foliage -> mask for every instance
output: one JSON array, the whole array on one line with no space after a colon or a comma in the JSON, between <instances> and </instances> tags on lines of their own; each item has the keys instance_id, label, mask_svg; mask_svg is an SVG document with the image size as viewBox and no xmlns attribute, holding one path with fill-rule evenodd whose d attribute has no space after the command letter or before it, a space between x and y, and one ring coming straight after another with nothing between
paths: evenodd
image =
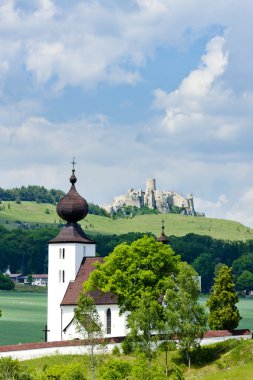
<instances>
[{"instance_id":1,"label":"foliage","mask_svg":"<svg viewBox=\"0 0 253 380\"><path fill-rule=\"evenodd\" d=\"M236 286L237 290L242 291L249 291L253 290L253 273L247 270L245 270L238 276L236 282Z\"/></svg>"},{"instance_id":2,"label":"foliage","mask_svg":"<svg viewBox=\"0 0 253 380\"><path fill-rule=\"evenodd\" d=\"M118 303L121 312L134 310L138 308L140 300L144 292L148 296L150 300L158 300L160 294L165 294L169 278L172 274L177 272L177 265L180 259L175 254L171 247L158 242L152 237L145 236L129 245L125 243L118 245L110 255L104 259L104 263L96 263L96 269L90 275L89 279L84 285L86 290L100 289L103 292L111 292L118 296Z\"/></svg>"},{"instance_id":3,"label":"foliage","mask_svg":"<svg viewBox=\"0 0 253 380\"><path fill-rule=\"evenodd\" d=\"M46 189L42 186L29 185L28 187L22 186L21 188L7 189L0 188L0 201L15 201L19 202L24 201L35 201L39 203L49 203L53 204L57 203L64 194L62 191L53 189L49 190Z\"/></svg>"},{"instance_id":4,"label":"foliage","mask_svg":"<svg viewBox=\"0 0 253 380\"><path fill-rule=\"evenodd\" d=\"M77 306L74 310L74 318L78 329L85 338L89 345L90 351L91 367L92 379L95 380L95 348L99 341L102 336L102 324L99 318L99 316L93 299L85 293L83 291L79 296Z\"/></svg>"},{"instance_id":5,"label":"foliage","mask_svg":"<svg viewBox=\"0 0 253 380\"><path fill-rule=\"evenodd\" d=\"M237 279L238 275L239 276L246 270L251 271L249 272L253 273L253 252L248 252L250 253L247 253L238 258L239 259L234 260L232 265L233 271Z\"/></svg>"},{"instance_id":6,"label":"foliage","mask_svg":"<svg viewBox=\"0 0 253 380\"><path fill-rule=\"evenodd\" d=\"M161 367L156 365L150 366L148 364L145 356L141 354L139 354L136 359L132 367L132 379L135 380L165 380L168 378L167 377L164 373Z\"/></svg>"},{"instance_id":7,"label":"foliage","mask_svg":"<svg viewBox=\"0 0 253 380\"><path fill-rule=\"evenodd\" d=\"M200 346L200 342L206 330L207 316L204 307L199 304L198 301L200 291L197 273L186 263L183 262L179 264L180 269L176 278L171 280L165 296L166 307L165 312L166 320L165 318L164 332L171 338L174 334L177 338L180 349L185 353L190 367L190 352L191 348L195 348Z\"/></svg>"},{"instance_id":8,"label":"foliage","mask_svg":"<svg viewBox=\"0 0 253 380\"><path fill-rule=\"evenodd\" d=\"M0 273L0 290L10 290L14 289L15 285L13 281L8 277L10 276L5 275Z\"/></svg>"},{"instance_id":9,"label":"foliage","mask_svg":"<svg viewBox=\"0 0 253 380\"><path fill-rule=\"evenodd\" d=\"M123 360L119 359L110 359L102 365L99 371L100 375L99 379L104 380L121 380L126 379L127 375L128 377L131 370L131 367L129 363Z\"/></svg>"},{"instance_id":10,"label":"foliage","mask_svg":"<svg viewBox=\"0 0 253 380\"><path fill-rule=\"evenodd\" d=\"M121 352L120 354L120 350L118 346L116 345L115 345L112 350L112 354L116 356L120 356Z\"/></svg>"},{"instance_id":11,"label":"foliage","mask_svg":"<svg viewBox=\"0 0 253 380\"><path fill-rule=\"evenodd\" d=\"M144 206L140 208L135 206L122 206L122 207L118 209L119 210L113 212L113 218L132 218L139 215L159 214L160 214L160 211L156 209L152 209L147 206Z\"/></svg>"},{"instance_id":12,"label":"foliage","mask_svg":"<svg viewBox=\"0 0 253 380\"><path fill-rule=\"evenodd\" d=\"M156 334L160 327L162 315L163 308L161 304L156 300L150 299L148 294L144 292L139 302L139 306L128 315L128 325L130 328L130 334L129 334L133 341L136 349L143 353L147 359L149 368L151 365L151 360L155 345L158 343L158 335Z\"/></svg>"},{"instance_id":13,"label":"foliage","mask_svg":"<svg viewBox=\"0 0 253 380\"><path fill-rule=\"evenodd\" d=\"M89 203L88 206L89 214L98 215L106 217L110 217L110 216L106 210L99 206L93 203Z\"/></svg>"},{"instance_id":14,"label":"foliage","mask_svg":"<svg viewBox=\"0 0 253 380\"><path fill-rule=\"evenodd\" d=\"M23 274L32 273L43 273L47 272L47 242L57 235L59 229L53 228L45 228L30 230L13 230L9 231L0 226L1 239L0 242L0 260L1 270L4 271L9 264L12 273L22 272Z\"/></svg>"},{"instance_id":15,"label":"foliage","mask_svg":"<svg viewBox=\"0 0 253 380\"><path fill-rule=\"evenodd\" d=\"M32 380L32 376L28 373L18 360L14 360L9 357L5 357L7 358L0 358L0 380Z\"/></svg>"},{"instance_id":16,"label":"foliage","mask_svg":"<svg viewBox=\"0 0 253 380\"><path fill-rule=\"evenodd\" d=\"M241 318L238 310L235 304L239 302L238 296L235 290L235 285L233 279L232 268L226 267L228 266L223 266L218 273L218 275L216 276L214 285L212 289L212 293L207 303L210 310L208 321L209 327L214 330L235 329L238 325Z\"/></svg>"},{"instance_id":17,"label":"foliage","mask_svg":"<svg viewBox=\"0 0 253 380\"><path fill-rule=\"evenodd\" d=\"M55 365L48 367L45 368L44 372L41 377L41 380L51 380L55 379L64 380L86 380L86 378L84 374L84 368L82 364L80 363L74 363L66 364L62 365Z\"/></svg>"},{"instance_id":18,"label":"foliage","mask_svg":"<svg viewBox=\"0 0 253 380\"><path fill-rule=\"evenodd\" d=\"M121 344L121 347L123 351L123 352L125 355L129 355L129 354L133 353L134 349L134 342L131 336L127 335Z\"/></svg>"},{"instance_id":19,"label":"foliage","mask_svg":"<svg viewBox=\"0 0 253 380\"><path fill-rule=\"evenodd\" d=\"M113 251L116 246L122 243L125 243L130 244L136 240L141 238L145 235L143 233L133 232L128 232L130 233L117 235L113 234L107 234L103 235L99 234L91 234L92 238L97 242L96 248L97 246L97 253L101 256L107 256Z\"/></svg>"}]
</instances>

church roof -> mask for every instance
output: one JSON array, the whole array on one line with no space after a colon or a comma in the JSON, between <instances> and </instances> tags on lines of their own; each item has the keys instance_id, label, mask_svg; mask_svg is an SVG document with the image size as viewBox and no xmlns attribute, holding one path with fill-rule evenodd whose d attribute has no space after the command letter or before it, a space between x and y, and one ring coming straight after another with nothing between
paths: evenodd
<instances>
[{"instance_id":1,"label":"church roof","mask_svg":"<svg viewBox=\"0 0 253 380\"><path fill-rule=\"evenodd\" d=\"M101 262L103 261L103 257L87 257L83 259L83 260L79 270L76 277L75 281L71 281L69 284L65 294L61 303L61 306L73 305L77 305L79 295L83 289L83 283L88 280L89 274L95 269L93 264L98 261ZM86 293L93 298L96 305L113 304L117 304L117 297L111 293L107 292L108 293L103 293L98 290Z\"/></svg>"},{"instance_id":2,"label":"church roof","mask_svg":"<svg viewBox=\"0 0 253 380\"><path fill-rule=\"evenodd\" d=\"M80 243L91 244L95 244L95 241L89 239L87 235L84 232L81 227L78 223L67 223L60 231L58 235L56 237L49 241L50 244L55 243Z\"/></svg>"},{"instance_id":3,"label":"church roof","mask_svg":"<svg viewBox=\"0 0 253 380\"><path fill-rule=\"evenodd\" d=\"M164 244L168 244L169 242L169 238L165 235L164 228L165 230L164 224L164 220L162 220L162 232L160 236L160 238L159 236L156 240L159 242L162 242Z\"/></svg>"}]
</instances>

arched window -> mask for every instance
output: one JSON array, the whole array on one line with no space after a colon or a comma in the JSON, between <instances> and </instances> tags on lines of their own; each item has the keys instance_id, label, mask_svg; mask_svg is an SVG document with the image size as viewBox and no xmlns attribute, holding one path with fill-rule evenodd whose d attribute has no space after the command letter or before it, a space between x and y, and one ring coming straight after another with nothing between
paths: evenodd
<instances>
[{"instance_id":1,"label":"arched window","mask_svg":"<svg viewBox=\"0 0 253 380\"><path fill-rule=\"evenodd\" d=\"M107 334L111 334L111 310L112 309L108 308L106 314L106 330Z\"/></svg>"}]
</instances>

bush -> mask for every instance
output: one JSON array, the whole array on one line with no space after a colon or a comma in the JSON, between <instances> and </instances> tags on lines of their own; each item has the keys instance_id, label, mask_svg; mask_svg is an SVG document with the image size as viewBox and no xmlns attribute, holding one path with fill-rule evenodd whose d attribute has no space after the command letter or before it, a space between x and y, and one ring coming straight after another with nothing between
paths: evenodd
<instances>
[{"instance_id":1,"label":"bush","mask_svg":"<svg viewBox=\"0 0 253 380\"><path fill-rule=\"evenodd\" d=\"M32 378L28 372L26 372L25 368L21 366L20 362L9 357L5 357L7 358L0 358L0 380L7 380L5 379L12 380L32 380Z\"/></svg>"},{"instance_id":2,"label":"bush","mask_svg":"<svg viewBox=\"0 0 253 380\"><path fill-rule=\"evenodd\" d=\"M15 285L13 281L6 275L0 273L0 290L10 290L14 289Z\"/></svg>"},{"instance_id":3,"label":"bush","mask_svg":"<svg viewBox=\"0 0 253 380\"><path fill-rule=\"evenodd\" d=\"M121 380L126 379L126 378L129 374L131 370L131 367L129 363L124 361L120 359L112 359L102 365L100 369L100 379L103 380Z\"/></svg>"},{"instance_id":4,"label":"bush","mask_svg":"<svg viewBox=\"0 0 253 380\"><path fill-rule=\"evenodd\" d=\"M84 374L84 370L83 366L79 363L71 363L73 364L63 365L54 365L45 369L44 374L42 377L43 380L86 380L86 378Z\"/></svg>"},{"instance_id":5,"label":"bush","mask_svg":"<svg viewBox=\"0 0 253 380\"><path fill-rule=\"evenodd\" d=\"M129 355L129 354L133 353L134 349L134 345L132 340L127 336L124 340L121 345L123 352L125 355Z\"/></svg>"},{"instance_id":6,"label":"bush","mask_svg":"<svg viewBox=\"0 0 253 380\"><path fill-rule=\"evenodd\" d=\"M120 356L120 350L118 346L116 345L115 345L112 350L112 354L116 356Z\"/></svg>"}]
</instances>

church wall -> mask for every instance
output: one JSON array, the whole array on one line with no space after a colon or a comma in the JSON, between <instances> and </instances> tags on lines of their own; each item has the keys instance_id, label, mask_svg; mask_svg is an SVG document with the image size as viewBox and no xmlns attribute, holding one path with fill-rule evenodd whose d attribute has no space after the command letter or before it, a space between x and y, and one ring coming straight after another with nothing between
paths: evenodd
<instances>
[{"instance_id":1,"label":"church wall","mask_svg":"<svg viewBox=\"0 0 253 380\"><path fill-rule=\"evenodd\" d=\"M84 255L90 255L95 256L95 244L74 244L68 243L62 244L49 244L49 251L48 292L48 329L50 330L48 334L48 341L61 340L61 333L62 327L60 322L61 320L61 311L60 304L70 281L74 281L81 264Z\"/></svg>"},{"instance_id":2,"label":"church wall","mask_svg":"<svg viewBox=\"0 0 253 380\"><path fill-rule=\"evenodd\" d=\"M114 305L98 305L96 306L99 316L101 322L103 326L103 337L123 337L127 334L126 319L126 314L119 316L119 310L118 306L113 304ZM70 323L73 319L74 315L74 310L75 306L62 306L62 327L63 331L67 326L66 332L62 332L62 340L79 339L83 338L82 334L77 330L74 322ZM112 333L108 334L106 329L107 325L106 321L107 317L107 311L110 307L111 313L111 332Z\"/></svg>"}]
</instances>

